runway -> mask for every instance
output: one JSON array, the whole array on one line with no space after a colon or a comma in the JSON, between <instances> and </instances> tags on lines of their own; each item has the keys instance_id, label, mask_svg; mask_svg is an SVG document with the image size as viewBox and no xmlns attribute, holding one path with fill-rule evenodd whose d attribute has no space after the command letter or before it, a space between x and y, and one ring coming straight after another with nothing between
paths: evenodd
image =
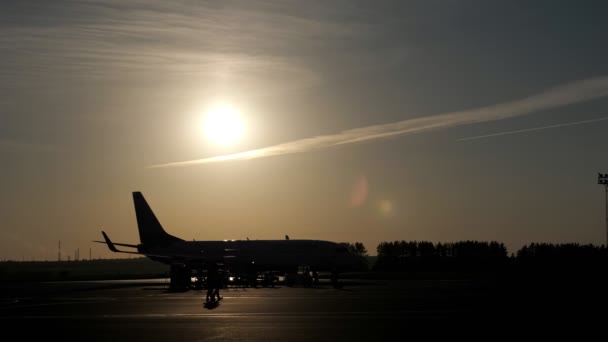
<instances>
[{"instance_id":1,"label":"runway","mask_svg":"<svg viewBox=\"0 0 608 342\"><path fill-rule=\"evenodd\" d=\"M510 316L513 306L509 306L512 297L492 282L465 280L353 281L341 289L335 289L325 284L311 288L277 286L273 288L229 288L222 291L223 298L216 307L204 307L205 291L169 292L165 280L140 281L79 282L22 284L19 289L5 290L0 301L0 321L5 332L15 333L24 338L57 336L63 341L70 340L106 341L127 340L161 341L174 340L204 341L318 341L355 340L386 340L415 332L454 333L472 331L480 326L522 328L530 323L528 315Z\"/></svg>"}]
</instances>

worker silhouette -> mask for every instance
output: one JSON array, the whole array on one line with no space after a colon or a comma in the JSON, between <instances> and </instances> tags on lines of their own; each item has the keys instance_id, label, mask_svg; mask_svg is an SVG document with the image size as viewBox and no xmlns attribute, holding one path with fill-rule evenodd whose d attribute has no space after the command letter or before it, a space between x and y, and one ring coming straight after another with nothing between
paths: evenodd
<instances>
[{"instance_id":1,"label":"worker silhouette","mask_svg":"<svg viewBox=\"0 0 608 342\"><path fill-rule=\"evenodd\" d=\"M217 264L213 263L209 265L207 272L207 287L206 302L216 302L216 294L219 299L219 290L220 282L218 269Z\"/></svg>"},{"instance_id":2,"label":"worker silhouette","mask_svg":"<svg viewBox=\"0 0 608 342\"><path fill-rule=\"evenodd\" d=\"M313 268L312 271L312 281L314 285L319 285L319 274L316 268Z\"/></svg>"},{"instance_id":3,"label":"worker silhouette","mask_svg":"<svg viewBox=\"0 0 608 342\"><path fill-rule=\"evenodd\" d=\"M218 301L222 299L224 298L220 296L220 290L223 286L223 279L222 272L221 274L218 270L217 275L217 279L214 285L213 296L213 300Z\"/></svg>"}]
</instances>

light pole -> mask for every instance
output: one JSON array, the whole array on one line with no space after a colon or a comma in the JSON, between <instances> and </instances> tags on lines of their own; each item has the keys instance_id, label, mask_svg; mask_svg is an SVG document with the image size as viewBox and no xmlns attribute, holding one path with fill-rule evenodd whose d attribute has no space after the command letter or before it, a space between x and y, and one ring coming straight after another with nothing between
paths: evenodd
<instances>
[{"instance_id":1,"label":"light pole","mask_svg":"<svg viewBox=\"0 0 608 342\"><path fill-rule=\"evenodd\" d=\"M606 246L608 249L608 174L604 174L598 173L598 184L603 185L604 185L605 189L606 197Z\"/></svg>"}]
</instances>

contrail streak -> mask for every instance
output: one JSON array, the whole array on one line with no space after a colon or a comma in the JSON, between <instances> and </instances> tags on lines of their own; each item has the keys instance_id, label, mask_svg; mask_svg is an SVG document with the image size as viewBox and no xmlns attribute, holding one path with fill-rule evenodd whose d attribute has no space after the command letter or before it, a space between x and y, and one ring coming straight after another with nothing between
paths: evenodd
<instances>
[{"instance_id":1,"label":"contrail streak","mask_svg":"<svg viewBox=\"0 0 608 342\"><path fill-rule=\"evenodd\" d=\"M541 93L517 100L480 108L439 114L400 121L392 123L376 125L347 130L334 134L312 137L248 151L232 154L187 161L148 166L152 168L187 166L234 160L246 160L287 154L307 152L332 147L401 135L412 134L426 131L442 129L469 124L500 120L514 117L563 106L582 102L608 96L608 76L582 80L551 88Z\"/></svg>"},{"instance_id":2,"label":"contrail streak","mask_svg":"<svg viewBox=\"0 0 608 342\"><path fill-rule=\"evenodd\" d=\"M490 137L505 135L525 132L541 130L561 127L578 125L596 122L601 121L608 120L608 116L603 118L600 118L581 121L545 126L532 128L513 131L504 132L484 135L464 138L458 139L455 141L463 141L472 140Z\"/></svg>"}]
</instances>

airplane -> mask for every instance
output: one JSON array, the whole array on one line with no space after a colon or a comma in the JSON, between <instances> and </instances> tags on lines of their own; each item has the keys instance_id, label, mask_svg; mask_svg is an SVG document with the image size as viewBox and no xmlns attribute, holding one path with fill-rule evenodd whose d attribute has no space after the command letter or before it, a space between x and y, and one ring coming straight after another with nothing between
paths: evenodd
<instances>
[{"instance_id":1,"label":"airplane","mask_svg":"<svg viewBox=\"0 0 608 342\"><path fill-rule=\"evenodd\" d=\"M193 271L203 272L210 263L219 264L233 272L259 272L270 271L293 275L300 268L321 271L331 271L333 280L338 272L361 270L364 266L363 257L355 253L348 244L321 240L306 240L290 239L287 234L284 240L236 240L210 241L187 241L169 234L165 231L141 192L132 192L140 240L139 244L116 243L102 230L104 241L93 241L106 244L112 252L144 255L151 259L171 266L170 286L177 287L189 283ZM132 250L117 249L117 246L131 248Z\"/></svg>"}]
</instances>

